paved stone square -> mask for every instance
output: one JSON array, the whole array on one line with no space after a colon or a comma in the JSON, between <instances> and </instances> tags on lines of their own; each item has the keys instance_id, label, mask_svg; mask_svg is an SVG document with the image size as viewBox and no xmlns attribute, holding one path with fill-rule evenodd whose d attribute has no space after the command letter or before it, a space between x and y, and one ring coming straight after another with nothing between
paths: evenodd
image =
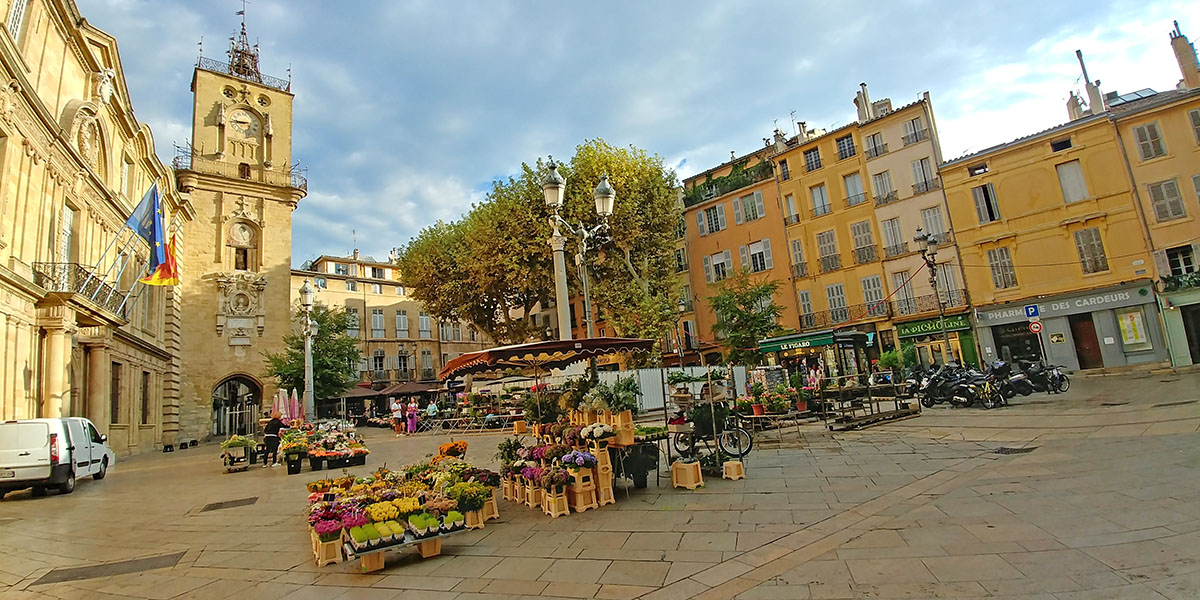
<instances>
[{"instance_id":1,"label":"paved stone square","mask_svg":"<svg viewBox=\"0 0 1200 600\"><path fill-rule=\"evenodd\" d=\"M355 562L315 567L303 518L309 473L288 477L282 467L223 475L215 445L122 461L103 482L82 481L74 494L36 499L22 491L0 502L0 598L175 598L318 599L699 598L790 599L823 598L1138 598L1195 599L1200 589L1200 375L1079 379L1068 395L1019 398L1002 410L933 408L918 418L856 432L832 434L815 424L769 445L748 457L746 481L713 481L692 492L661 487L617 491L618 504L553 520L527 508L501 503L501 520L446 540L443 556L423 561L411 550L390 553L384 571L364 576ZM364 473L383 463L396 467L431 453L446 436L396 437L386 430L367 429L372 454ZM487 464L501 435L470 436L469 460ZM134 572L59 570L143 558L155 560L126 566ZM206 504L254 497L254 504L201 512ZM1021 454L996 454L1000 447L1037 449Z\"/></svg>"}]
</instances>

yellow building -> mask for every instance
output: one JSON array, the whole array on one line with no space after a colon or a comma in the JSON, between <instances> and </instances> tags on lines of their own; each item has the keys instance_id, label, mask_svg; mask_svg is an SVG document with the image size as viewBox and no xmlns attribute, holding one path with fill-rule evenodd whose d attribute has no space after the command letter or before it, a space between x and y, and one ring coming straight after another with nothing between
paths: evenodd
<instances>
[{"instance_id":1,"label":"yellow building","mask_svg":"<svg viewBox=\"0 0 1200 600\"><path fill-rule=\"evenodd\" d=\"M940 166L955 235L962 257L968 291L975 307L978 336L985 360L1045 357L1046 361L1072 370L1161 362L1167 357L1151 280L1151 256L1120 148L1096 90L1088 84L1094 110L1083 111L1074 95L1070 109L1078 118L1062 125L947 162ZM1031 332L1025 306L1039 307L1041 335Z\"/></svg>"},{"instance_id":2,"label":"yellow building","mask_svg":"<svg viewBox=\"0 0 1200 600\"><path fill-rule=\"evenodd\" d=\"M1147 229L1161 301L1160 306L1172 363L1177 366L1200 364L1200 206L1200 78L1195 49L1177 26L1169 37L1183 77L1177 89L1159 93L1148 90L1122 95L1109 93L1107 105L1134 184L1134 195Z\"/></svg>"},{"instance_id":3,"label":"yellow building","mask_svg":"<svg viewBox=\"0 0 1200 600\"><path fill-rule=\"evenodd\" d=\"M293 304L299 300L298 289L307 278L317 290L316 301L331 306L344 307L358 324L347 333L362 341L360 369L363 379L378 391L391 384L413 381L436 382L440 371L448 361L462 354L492 347L490 340L470 324L463 322L440 322L424 312L423 304L409 297L400 282L399 271L392 262L383 262L361 256L356 249L350 257L321 256L302 269L290 272Z\"/></svg>"},{"instance_id":4,"label":"yellow building","mask_svg":"<svg viewBox=\"0 0 1200 600\"><path fill-rule=\"evenodd\" d=\"M180 308L190 325L182 331L180 435L186 440L253 429L263 409L263 400L276 392L274 381L267 378L264 353L284 351L283 337L291 330L291 255L292 211L306 194L307 180L293 165L291 151L293 93L289 81L260 73L257 48L249 44L243 21L241 34L231 41L229 64L201 57L195 68L191 85L194 99L191 146L180 150L174 162L179 189L195 209L196 217L183 228L188 242L182 249L179 263L187 278Z\"/></svg>"},{"instance_id":5,"label":"yellow building","mask_svg":"<svg viewBox=\"0 0 1200 600\"><path fill-rule=\"evenodd\" d=\"M149 257L149 245L120 230L147 189L158 181L168 220L185 226L194 216L186 200L174 191L174 175L156 158L150 128L134 119L115 39L87 23L71 1L3 1L4 31L0 36L0 212L0 342L0 419L70 416L88 416L118 454L149 451L173 437L178 424L178 366L181 349L180 295L177 288L148 287L135 283Z\"/></svg>"}]
</instances>

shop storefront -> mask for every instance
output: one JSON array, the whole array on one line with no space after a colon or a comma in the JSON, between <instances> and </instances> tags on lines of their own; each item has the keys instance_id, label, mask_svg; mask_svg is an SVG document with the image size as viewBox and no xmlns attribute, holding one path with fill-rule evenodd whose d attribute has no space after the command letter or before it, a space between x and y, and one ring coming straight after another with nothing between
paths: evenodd
<instances>
[{"instance_id":1,"label":"shop storefront","mask_svg":"<svg viewBox=\"0 0 1200 600\"><path fill-rule=\"evenodd\" d=\"M945 316L945 327L946 335L943 335L942 321L938 318L896 324L896 335L902 347L910 345L915 346L919 363L923 367L942 363L943 347L949 337L948 357L961 364L978 365L978 359L970 321L967 314L958 314Z\"/></svg>"},{"instance_id":2,"label":"shop storefront","mask_svg":"<svg viewBox=\"0 0 1200 600\"><path fill-rule=\"evenodd\" d=\"M1172 365L1181 366L1200 364L1200 273L1193 272L1187 274L1165 278L1160 283L1163 320L1167 333Z\"/></svg>"},{"instance_id":3,"label":"shop storefront","mask_svg":"<svg viewBox=\"0 0 1200 600\"><path fill-rule=\"evenodd\" d=\"M984 361L1026 359L1041 359L1050 364L1064 365L1069 370L1098 368L1164 362L1168 355L1159 320L1158 308L1150 281L1142 281L1120 286L977 308L976 315L977 331ZM1037 304L1043 329L1040 334L1030 333L1024 305Z\"/></svg>"},{"instance_id":4,"label":"shop storefront","mask_svg":"<svg viewBox=\"0 0 1200 600\"><path fill-rule=\"evenodd\" d=\"M789 374L802 373L823 377L834 377L857 374L867 368L870 352L874 347L875 334L848 330L840 331L825 330L817 332L794 334L761 340L758 348L766 357L768 364L785 366ZM855 344L861 349L858 353L854 349Z\"/></svg>"}]
</instances>

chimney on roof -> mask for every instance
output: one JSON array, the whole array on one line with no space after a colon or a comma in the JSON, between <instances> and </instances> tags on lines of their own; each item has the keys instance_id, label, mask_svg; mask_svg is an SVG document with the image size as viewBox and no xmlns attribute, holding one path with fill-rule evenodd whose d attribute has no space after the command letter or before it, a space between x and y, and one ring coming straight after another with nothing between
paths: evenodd
<instances>
[{"instance_id":1,"label":"chimney on roof","mask_svg":"<svg viewBox=\"0 0 1200 600\"><path fill-rule=\"evenodd\" d=\"M1178 22L1174 20L1174 29L1170 34L1171 44L1183 77L1178 87L1182 89L1194 89L1200 87L1200 68L1198 64L1196 51L1194 45L1190 43L1187 37L1181 33Z\"/></svg>"},{"instance_id":2,"label":"chimney on roof","mask_svg":"<svg viewBox=\"0 0 1200 600\"><path fill-rule=\"evenodd\" d=\"M860 84L860 91L856 92L856 96L854 102L857 108L859 122L864 122L870 120L875 117L873 111L873 107L870 101L867 88L867 84L864 82Z\"/></svg>"},{"instance_id":3,"label":"chimney on roof","mask_svg":"<svg viewBox=\"0 0 1200 600\"><path fill-rule=\"evenodd\" d=\"M354 248L353 253L353 259L358 261L360 257L360 253L358 248Z\"/></svg>"},{"instance_id":4,"label":"chimney on roof","mask_svg":"<svg viewBox=\"0 0 1200 600\"><path fill-rule=\"evenodd\" d=\"M1094 115L1103 114L1106 110L1106 106L1099 87L1101 81L1097 80L1093 83L1088 77L1081 50L1077 50L1076 55L1081 67L1086 86L1085 85L1088 98L1088 113Z\"/></svg>"},{"instance_id":5,"label":"chimney on roof","mask_svg":"<svg viewBox=\"0 0 1200 600\"><path fill-rule=\"evenodd\" d=\"M1067 108L1069 116L1069 120L1073 121L1082 118L1085 113L1082 104L1082 99L1076 95L1074 91L1071 91L1067 104Z\"/></svg>"},{"instance_id":6,"label":"chimney on roof","mask_svg":"<svg viewBox=\"0 0 1200 600\"><path fill-rule=\"evenodd\" d=\"M774 132L774 149L776 153L781 153L787 150L787 137L782 131L777 128Z\"/></svg>"}]
</instances>

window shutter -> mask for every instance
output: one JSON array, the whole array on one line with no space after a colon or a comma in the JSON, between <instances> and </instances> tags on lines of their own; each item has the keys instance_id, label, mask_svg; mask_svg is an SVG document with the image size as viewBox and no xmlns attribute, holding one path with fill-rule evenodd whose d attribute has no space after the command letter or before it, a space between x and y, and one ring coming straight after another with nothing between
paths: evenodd
<instances>
[{"instance_id":1,"label":"window shutter","mask_svg":"<svg viewBox=\"0 0 1200 600\"><path fill-rule=\"evenodd\" d=\"M1157 156L1165 154L1165 151L1159 130L1156 123L1146 125L1150 137L1152 156Z\"/></svg>"},{"instance_id":2,"label":"window shutter","mask_svg":"<svg viewBox=\"0 0 1200 600\"><path fill-rule=\"evenodd\" d=\"M771 270L773 267L773 260L770 241L769 239L763 239L762 242L766 268Z\"/></svg>"},{"instance_id":3,"label":"window shutter","mask_svg":"<svg viewBox=\"0 0 1200 600\"><path fill-rule=\"evenodd\" d=\"M727 270L732 267L732 263L731 252L728 250L723 250L723 261L726 266Z\"/></svg>"},{"instance_id":4,"label":"window shutter","mask_svg":"<svg viewBox=\"0 0 1200 600\"><path fill-rule=\"evenodd\" d=\"M727 224L724 206L723 204L719 204L717 207L718 220L719 224L719 229L723 230L727 228Z\"/></svg>"},{"instance_id":5,"label":"window shutter","mask_svg":"<svg viewBox=\"0 0 1200 600\"><path fill-rule=\"evenodd\" d=\"M757 213L759 218L765 216L765 208L763 200L761 191L754 191L754 201L756 205L757 209Z\"/></svg>"},{"instance_id":6,"label":"window shutter","mask_svg":"<svg viewBox=\"0 0 1200 600\"><path fill-rule=\"evenodd\" d=\"M910 120L904 123L905 135L907 136L911 136L915 133L914 122Z\"/></svg>"},{"instance_id":7,"label":"window shutter","mask_svg":"<svg viewBox=\"0 0 1200 600\"><path fill-rule=\"evenodd\" d=\"M1165 250L1160 250L1153 252L1153 259L1156 270L1160 277L1172 274L1171 273L1171 269Z\"/></svg>"},{"instance_id":8,"label":"window shutter","mask_svg":"<svg viewBox=\"0 0 1200 600\"><path fill-rule=\"evenodd\" d=\"M1163 189L1164 185L1149 185L1149 191L1156 219L1159 222L1169 219L1167 212Z\"/></svg>"},{"instance_id":9,"label":"window shutter","mask_svg":"<svg viewBox=\"0 0 1200 600\"><path fill-rule=\"evenodd\" d=\"M709 256L704 256L702 259L705 278L706 283L712 283L712 271L711 260Z\"/></svg>"},{"instance_id":10,"label":"window shutter","mask_svg":"<svg viewBox=\"0 0 1200 600\"><path fill-rule=\"evenodd\" d=\"M1146 160L1152 157L1149 135L1147 126L1142 126L1134 128L1135 137L1139 147L1139 154L1142 161Z\"/></svg>"},{"instance_id":11,"label":"window shutter","mask_svg":"<svg viewBox=\"0 0 1200 600\"><path fill-rule=\"evenodd\" d=\"M739 198L733 198L732 203L734 210L735 220L736 224L743 224L743 213L741 199Z\"/></svg>"},{"instance_id":12,"label":"window shutter","mask_svg":"<svg viewBox=\"0 0 1200 600\"><path fill-rule=\"evenodd\" d=\"M708 234L707 233L705 218L705 211L700 209L697 213L698 232L700 236L704 236Z\"/></svg>"},{"instance_id":13,"label":"window shutter","mask_svg":"<svg viewBox=\"0 0 1200 600\"><path fill-rule=\"evenodd\" d=\"M741 245L739 248L739 254L741 263L740 267L744 270L751 269L751 265L750 263L748 249L746 245Z\"/></svg>"},{"instance_id":14,"label":"window shutter","mask_svg":"<svg viewBox=\"0 0 1200 600\"><path fill-rule=\"evenodd\" d=\"M914 184L920 183L925 181L924 173L922 168L921 161L913 161L911 164L914 180Z\"/></svg>"},{"instance_id":15,"label":"window shutter","mask_svg":"<svg viewBox=\"0 0 1200 600\"><path fill-rule=\"evenodd\" d=\"M1168 216L1172 218L1182 216L1184 211L1177 183L1173 179L1163 183L1162 188L1165 202L1165 206Z\"/></svg>"}]
</instances>

